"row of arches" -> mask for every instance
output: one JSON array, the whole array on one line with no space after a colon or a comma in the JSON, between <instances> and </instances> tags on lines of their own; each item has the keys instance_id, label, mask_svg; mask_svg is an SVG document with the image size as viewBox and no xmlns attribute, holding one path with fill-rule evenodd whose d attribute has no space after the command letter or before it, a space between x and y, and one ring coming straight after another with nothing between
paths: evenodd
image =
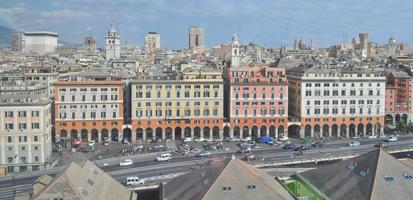
<instances>
[{"instance_id":1,"label":"row of arches","mask_svg":"<svg viewBox=\"0 0 413 200\"><path fill-rule=\"evenodd\" d=\"M160 127L159 127L155 129L150 128L150 127L145 129L141 128L137 128L135 132L136 136L135 135L136 140L146 140L155 138L162 139L181 139L185 137L199 138L203 137L204 138L217 138L221 137L220 131L219 127L216 126L211 128L209 127L202 127L204 128L198 127L193 128L187 127L183 128L179 127L174 128L168 127L164 129Z\"/></svg>"},{"instance_id":2,"label":"row of arches","mask_svg":"<svg viewBox=\"0 0 413 200\"><path fill-rule=\"evenodd\" d=\"M394 114L396 115L390 114L386 114L385 117L385 124L388 125L396 125L400 123L401 122L407 124L408 120L408 115L406 114Z\"/></svg>"},{"instance_id":3,"label":"row of arches","mask_svg":"<svg viewBox=\"0 0 413 200\"><path fill-rule=\"evenodd\" d=\"M325 138L332 137L336 138L341 137L352 137L368 135L377 135L381 133L381 129L382 127L380 123L376 123L374 126L372 123L368 123L365 125L361 123L357 125L353 123L349 125L343 124L340 125L334 124L330 126L326 124L322 125L317 124L312 127L311 125L305 125L302 134L301 129L299 125L293 125L289 127L288 132L289 137L323 137Z\"/></svg>"},{"instance_id":4,"label":"row of arches","mask_svg":"<svg viewBox=\"0 0 413 200\"><path fill-rule=\"evenodd\" d=\"M119 136L119 132L117 128L113 128L109 133L109 130L105 128L100 130L100 135L98 130L96 129L92 129L89 135L89 130L85 129L81 129L79 134L78 129L72 129L68 134L68 131L64 129L63 128L60 132L60 138L79 138L84 142L88 142L89 140L102 141L110 139L110 140L114 141L118 141L120 140Z\"/></svg>"}]
</instances>

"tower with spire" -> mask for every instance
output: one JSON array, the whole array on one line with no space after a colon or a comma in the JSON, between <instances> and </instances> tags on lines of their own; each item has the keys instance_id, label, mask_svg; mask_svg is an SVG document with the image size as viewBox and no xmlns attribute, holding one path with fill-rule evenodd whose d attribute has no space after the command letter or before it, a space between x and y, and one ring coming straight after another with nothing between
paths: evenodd
<instances>
[{"instance_id":1,"label":"tower with spire","mask_svg":"<svg viewBox=\"0 0 413 200\"><path fill-rule=\"evenodd\" d=\"M105 47L106 53L106 60L119 59L120 57L121 44L120 37L120 33L116 30L114 25L112 24L111 23L109 30L107 31L105 39L106 39Z\"/></svg>"},{"instance_id":2,"label":"tower with spire","mask_svg":"<svg viewBox=\"0 0 413 200\"><path fill-rule=\"evenodd\" d=\"M232 38L231 47L232 51L231 56L231 66L234 67L238 67L240 63L240 59L239 44L238 38L236 34L234 34Z\"/></svg>"}]
</instances>

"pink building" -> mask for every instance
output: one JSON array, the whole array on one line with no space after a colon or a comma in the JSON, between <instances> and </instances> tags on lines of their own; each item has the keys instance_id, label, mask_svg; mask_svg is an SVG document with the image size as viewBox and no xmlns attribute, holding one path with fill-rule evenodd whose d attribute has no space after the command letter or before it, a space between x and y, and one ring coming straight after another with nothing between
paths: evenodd
<instances>
[{"instance_id":1,"label":"pink building","mask_svg":"<svg viewBox=\"0 0 413 200\"><path fill-rule=\"evenodd\" d=\"M412 78L405 72L400 71L396 71L388 74L386 83L385 104L385 112L386 114L385 119L385 123L388 124L394 125L401 121L406 122L410 122L412 118Z\"/></svg>"},{"instance_id":2,"label":"pink building","mask_svg":"<svg viewBox=\"0 0 413 200\"><path fill-rule=\"evenodd\" d=\"M227 89L229 98L227 102L229 106L227 109L227 114L230 121L230 137L249 137L256 138L262 136L268 136L277 137L285 133L288 123L288 90L285 71L285 68L272 67L266 66L243 66L241 67L229 68L227 75Z\"/></svg>"}]
</instances>

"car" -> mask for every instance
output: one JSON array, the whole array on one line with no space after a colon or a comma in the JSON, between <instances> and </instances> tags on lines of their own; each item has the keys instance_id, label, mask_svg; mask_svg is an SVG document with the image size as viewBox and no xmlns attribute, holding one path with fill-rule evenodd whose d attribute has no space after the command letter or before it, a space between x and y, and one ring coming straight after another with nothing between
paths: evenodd
<instances>
[{"instance_id":1,"label":"car","mask_svg":"<svg viewBox=\"0 0 413 200\"><path fill-rule=\"evenodd\" d=\"M251 148L241 148L241 149L236 152L243 154L246 153L251 153L252 149L251 151Z\"/></svg>"},{"instance_id":2,"label":"car","mask_svg":"<svg viewBox=\"0 0 413 200\"><path fill-rule=\"evenodd\" d=\"M183 141L186 142L191 142L192 140L193 139L189 137L185 137Z\"/></svg>"},{"instance_id":3,"label":"car","mask_svg":"<svg viewBox=\"0 0 413 200\"><path fill-rule=\"evenodd\" d=\"M379 142L379 143L375 145L375 147L388 148L390 147L390 143L386 142Z\"/></svg>"},{"instance_id":4,"label":"car","mask_svg":"<svg viewBox=\"0 0 413 200\"><path fill-rule=\"evenodd\" d=\"M131 159L125 159L125 160L120 162L119 165L120 166L122 167L131 166L133 165L133 163Z\"/></svg>"},{"instance_id":5,"label":"car","mask_svg":"<svg viewBox=\"0 0 413 200\"><path fill-rule=\"evenodd\" d=\"M96 141L94 140L90 140L92 141L89 141L88 145L90 146L94 146L96 143Z\"/></svg>"},{"instance_id":6,"label":"car","mask_svg":"<svg viewBox=\"0 0 413 200\"><path fill-rule=\"evenodd\" d=\"M353 141L348 144L351 148L352 147L360 146L360 142L358 141Z\"/></svg>"},{"instance_id":7,"label":"car","mask_svg":"<svg viewBox=\"0 0 413 200\"><path fill-rule=\"evenodd\" d=\"M315 147L317 148L324 147L325 147L325 142L321 140L319 140L317 141L312 144L314 148Z\"/></svg>"},{"instance_id":8,"label":"car","mask_svg":"<svg viewBox=\"0 0 413 200\"><path fill-rule=\"evenodd\" d=\"M241 139L237 137L231 137L230 140L232 142L241 141Z\"/></svg>"},{"instance_id":9,"label":"car","mask_svg":"<svg viewBox=\"0 0 413 200\"><path fill-rule=\"evenodd\" d=\"M390 137L386 140L389 142L395 142L399 139L397 137L393 136Z\"/></svg>"},{"instance_id":10,"label":"car","mask_svg":"<svg viewBox=\"0 0 413 200\"><path fill-rule=\"evenodd\" d=\"M281 136L277 139L280 141L287 141L289 138L286 136Z\"/></svg>"},{"instance_id":11,"label":"car","mask_svg":"<svg viewBox=\"0 0 413 200\"><path fill-rule=\"evenodd\" d=\"M251 137L246 137L241 140L241 141L246 142L251 141Z\"/></svg>"},{"instance_id":12,"label":"car","mask_svg":"<svg viewBox=\"0 0 413 200\"><path fill-rule=\"evenodd\" d=\"M301 145L301 146L296 147L292 150L295 151L303 151L310 150L310 146L305 145Z\"/></svg>"},{"instance_id":13,"label":"car","mask_svg":"<svg viewBox=\"0 0 413 200\"><path fill-rule=\"evenodd\" d=\"M123 140L123 144L129 144L129 142L128 138L124 138Z\"/></svg>"},{"instance_id":14,"label":"car","mask_svg":"<svg viewBox=\"0 0 413 200\"><path fill-rule=\"evenodd\" d=\"M222 142L224 140L221 138L214 138L213 141L218 142Z\"/></svg>"},{"instance_id":15,"label":"car","mask_svg":"<svg viewBox=\"0 0 413 200\"><path fill-rule=\"evenodd\" d=\"M197 157L208 157L212 154L208 151L204 151L202 152L201 152L195 155Z\"/></svg>"},{"instance_id":16,"label":"car","mask_svg":"<svg viewBox=\"0 0 413 200\"><path fill-rule=\"evenodd\" d=\"M259 138L256 140L260 143L266 143L273 142L273 138L272 137L264 136Z\"/></svg>"},{"instance_id":17,"label":"car","mask_svg":"<svg viewBox=\"0 0 413 200\"><path fill-rule=\"evenodd\" d=\"M157 162L168 161L172 159L171 154L167 153L163 154L162 154L156 158L156 160Z\"/></svg>"},{"instance_id":18,"label":"car","mask_svg":"<svg viewBox=\"0 0 413 200\"><path fill-rule=\"evenodd\" d=\"M193 141L197 142L201 142L205 141L205 138L201 137L199 138L195 138L195 140Z\"/></svg>"},{"instance_id":19,"label":"car","mask_svg":"<svg viewBox=\"0 0 413 200\"><path fill-rule=\"evenodd\" d=\"M202 151L199 149L192 149L191 152L194 153L200 153Z\"/></svg>"},{"instance_id":20,"label":"car","mask_svg":"<svg viewBox=\"0 0 413 200\"><path fill-rule=\"evenodd\" d=\"M368 135L367 138L369 139L373 139L377 138L377 135Z\"/></svg>"},{"instance_id":21,"label":"car","mask_svg":"<svg viewBox=\"0 0 413 200\"><path fill-rule=\"evenodd\" d=\"M103 143L104 146L107 146L111 143L107 140L105 140Z\"/></svg>"},{"instance_id":22,"label":"car","mask_svg":"<svg viewBox=\"0 0 413 200\"><path fill-rule=\"evenodd\" d=\"M295 145L291 143L286 143L288 144L285 144L283 148L287 150L291 150L295 149Z\"/></svg>"},{"instance_id":23,"label":"car","mask_svg":"<svg viewBox=\"0 0 413 200\"><path fill-rule=\"evenodd\" d=\"M248 154L246 155L242 158L241 159L245 161L257 160L257 156L256 156L253 154Z\"/></svg>"},{"instance_id":24,"label":"car","mask_svg":"<svg viewBox=\"0 0 413 200\"><path fill-rule=\"evenodd\" d=\"M126 184L127 186L132 185L136 185L145 184L145 181L144 180L139 178L139 177L134 176L132 177L127 177L126 180Z\"/></svg>"}]
</instances>

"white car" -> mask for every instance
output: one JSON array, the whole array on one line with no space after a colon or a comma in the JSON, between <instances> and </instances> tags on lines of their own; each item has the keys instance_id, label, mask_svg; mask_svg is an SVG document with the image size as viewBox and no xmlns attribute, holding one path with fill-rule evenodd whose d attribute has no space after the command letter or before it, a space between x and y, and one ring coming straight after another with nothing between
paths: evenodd
<instances>
[{"instance_id":1,"label":"white car","mask_svg":"<svg viewBox=\"0 0 413 200\"><path fill-rule=\"evenodd\" d=\"M207 142L213 142L214 140L210 138L208 138L203 141Z\"/></svg>"},{"instance_id":2,"label":"white car","mask_svg":"<svg viewBox=\"0 0 413 200\"><path fill-rule=\"evenodd\" d=\"M136 185L145 184L145 181L144 180L139 178L140 177L127 177L126 180L126 184L127 186L132 185Z\"/></svg>"},{"instance_id":3,"label":"white car","mask_svg":"<svg viewBox=\"0 0 413 200\"><path fill-rule=\"evenodd\" d=\"M213 141L218 142L222 142L224 140L221 138L214 138Z\"/></svg>"},{"instance_id":4,"label":"white car","mask_svg":"<svg viewBox=\"0 0 413 200\"><path fill-rule=\"evenodd\" d=\"M397 137L393 136L390 137L390 139L389 137L387 141L390 142L395 142L399 139Z\"/></svg>"},{"instance_id":5,"label":"white car","mask_svg":"<svg viewBox=\"0 0 413 200\"><path fill-rule=\"evenodd\" d=\"M193 141L198 142L202 142L206 140L202 137L199 138L195 138L195 140Z\"/></svg>"},{"instance_id":6,"label":"white car","mask_svg":"<svg viewBox=\"0 0 413 200\"><path fill-rule=\"evenodd\" d=\"M289 138L286 136L282 136L277 139L280 141L287 141Z\"/></svg>"},{"instance_id":7,"label":"white car","mask_svg":"<svg viewBox=\"0 0 413 200\"><path fill-rule=\"evenodd\" d=\"M236 137L233 137L229 139L231 140L229 141L233 142L240 141L240 138Z\"/></svg>"},{"instance_id":8,"label":"white car","mask_svg":"<svg viewBox=\"0 0 413 200\"><path fill-rule=\"evenodd\" d=\"M350 148L351 147L360 146L360 142L358 141L353 141L349 143Z\"/></svg>"},{"instance_id":9,"label":"white car","mask_svg":"<svg viewBox=\"0 0 413 200\"><path fill-rule=\"evenodd\" d=\"M171 154L167 153L163 154L162 154L156 158L156 161L160 162L164 161L168 161L171 160L172 156L171 158Z\"/></svg>"},{"instance_id":10,"label":"white car","mask_svg":"<svg viewBox=\"0 0 413 200\"><path fill-rule=\"evenodd\" d=\"M133 165L133 163L131 159L127 159L119 163L119 166L123 167L124 166L129 166Z\"/></svg>"},{"instance_id":11,"label":"white car","mask_svg":"<svg viewBox=\"0 0 413 200\"><path fill-rule=\"evenodd\" d=\"M123 144L129 144L129 140L126 138L124 139L123 140Z\"/></svg>"},{"instance_id":12,"label":"white car","mask_svg":"<svg viewBox=\"0 0 413 200\"><path fill-rule=\"evenodd\" d=\"M192 140L193 139L189 137L185 137L183 141L186 142L191 142Z\"/></svg>"},{"instance_id":13,"label":"white car","mask_svg":"<svg viewBox=\"0 0 413 200\"><path fill-rule=\"evenodd\" d=\"M89 141L88 145L90 146L94 146L96 143L96 141L94 140L90 140L92 141Z\"/></svg>"},{"instance_id":14,"label":"white car","mask_svg":"<svg viewBox=\"0 0 413 200\"><path fill-rule=\"evenodd\" d=\"M247 138L243 138L242 141L245 142L251 141L251 137L245 137Z\"/></svg>"}]
</instances>

